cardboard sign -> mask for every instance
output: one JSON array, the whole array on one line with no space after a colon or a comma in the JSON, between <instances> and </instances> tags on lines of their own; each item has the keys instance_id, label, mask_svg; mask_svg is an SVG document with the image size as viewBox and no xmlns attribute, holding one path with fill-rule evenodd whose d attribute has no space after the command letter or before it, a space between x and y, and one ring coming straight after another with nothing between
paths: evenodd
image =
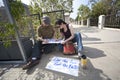
<instances>
[{"instance_id":1,"label":"cardboard sign","mask_svg":"<svg viewBox=\"0 0 120 80\"><path fill-rule=\"evenodd\" d=\"M79 60L67 58L59 57L53 57L51 61L47 64L46 68L52 70L64 73L69 74L74 76L78 76L79 66Z\"/></svg>"}]
</instances>

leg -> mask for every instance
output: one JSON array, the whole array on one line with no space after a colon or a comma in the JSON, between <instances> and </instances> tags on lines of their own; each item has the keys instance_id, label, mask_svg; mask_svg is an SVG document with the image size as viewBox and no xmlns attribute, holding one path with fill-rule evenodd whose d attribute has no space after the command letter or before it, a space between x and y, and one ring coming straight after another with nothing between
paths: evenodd
<instances>
[{"instance_id":1,"label":"leg","mask_svg":"<svg viewBox=\"0 0 120 80\"><path fill-rule=\"evenodd\" d=\"M24 66L23 65L23 70L28 69L38 64L39 62L40 57L41 59L42 51L42 42L38 41L38 42L34 44L32 52L31 58L28 63Z\"/></svg>"},{"instance_id":2,"label":"leg","mask_svg":"<svg viewBox=\"0 0 120 80\"><path fill-rule=\"evenodd\" d=\"M45 44L44 47L44 53L48 53L52 52L55 46L54 44Z\"/></svg>"},{"instance_id":3,"label":"leg","mask_svg":"<svg viewBox=\"0 0 120 80\"><path fill-rule=\"evenodd\" d=\"M77 42L77 45L78 55L82 55L80 54L79 54L83 49L82 38L80 33L75 33L75 38L74 36L73 42Z\"/></svg>"},{"instance_id":4,"label":"leg","mask_svg":"<svg viewBox=\"0 0 120 80\"><path fill-rule=\"evenodd\" d=\"M42 54L42 46L43 46L41 41L39 41L35 43L33 47L31 58L33 58L40 59Z\"/></svg>"},{"instance_id":5,"label":"leg","mask_svg":"<svg viewBox=\"0 0 120 80\"><path fill-rule=\"evenodd\" d=\"M60 52L63 52L63 44L58 44L58 48Z\"/></svg>"}]
</instances>

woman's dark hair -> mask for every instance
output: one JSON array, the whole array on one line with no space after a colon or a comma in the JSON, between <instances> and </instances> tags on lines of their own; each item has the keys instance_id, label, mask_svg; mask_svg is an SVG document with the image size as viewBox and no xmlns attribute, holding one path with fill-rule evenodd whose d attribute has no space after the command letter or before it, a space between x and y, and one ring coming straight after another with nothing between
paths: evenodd
<instances>
[{"instance_id":1,"label":"woman's dark hair","mask_svg":"<svg viewBox=\"0 0 120 80\"><path fill-rule=\"evenodd\" d=\"M64 24L68 24L66 22L61 19L57 19L55 23L55 25L61 25L63 23Z\"/></svg>"}]
</instances>

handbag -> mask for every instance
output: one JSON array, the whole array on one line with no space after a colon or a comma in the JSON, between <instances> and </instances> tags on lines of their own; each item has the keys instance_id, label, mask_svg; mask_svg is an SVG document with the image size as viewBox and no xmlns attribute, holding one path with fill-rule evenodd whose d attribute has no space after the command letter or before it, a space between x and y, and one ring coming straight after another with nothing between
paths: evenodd
<instances>
[{"instance_id":1,"label":"handbag","mask_svg":"<svg viewBox=\"0 0 120 80\"><path fill-rule=\"evenodd\" d=\"M69 41L65 43L63 47L63 53L66 54L75 54L76 52L76 50L73 42Z\"/></svg>"}]
</instances>

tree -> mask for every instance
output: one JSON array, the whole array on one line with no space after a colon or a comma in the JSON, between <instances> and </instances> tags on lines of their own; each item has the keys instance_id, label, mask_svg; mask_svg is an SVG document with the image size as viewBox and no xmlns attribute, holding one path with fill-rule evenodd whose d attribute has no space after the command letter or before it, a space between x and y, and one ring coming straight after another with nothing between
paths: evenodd
<instances>
[{"instance_id":1,"label":"tree","mask_svg":"<svg viewBox=\"0 0 120 80\"><path fill-rule=\"evenodd\" d=\"M96 17L97 17L102 14L107 15L115 15L120 9L120 0L89 0L92 5L92 13L91 16ZM93 3L94 4L92 4L92 3Z\"/></svg>"},{"instance_id":2,"label":"tree","mask_svg":"<svg viewBox=\"0 0 120 80\"><path fill-rule=\"evenodd\" d=\"M31 0L31 2L30 9L32 14L40 13L45 12L53 11L60 10L64 10L66 12L71 12L73 8L72 9L73 0L68 0L70 1L64 0ZM57 17L58 18L64 18L62 16L64 15L59 12L55 13L51 13L47 14L51 19L53 25L54 23ZM39 25L39 23L34 26L36 27L40 26ZM34 23L37 21L32 22Z\"/></svg>"},{"instance_id":3,"label":"tree","mask_svg":"<svg viewBox=\"0 0 120 80\"><path fill-rule=\"evenodd\" d=\"M98 2L92 6L92 10L91 15L93 17L99 17L97 16L102 15L105 14L103 15L107 14L107 12L108 6L106 5L101 1L99 2Z\"/></svg>"},{"instance_id":4,"label":"tree","mask_svg":"<svg viewBox=\"0 0 120 80\"><path fill-rule=\"evenodd\" d=\"M80 18L83 19L83 20L88 18L89 17L90 11L89 7L85 5L80 5L80 7L78 9L78 15L82 17Z\"/></svg>"},{"instance_id":5,"label":"tree","mask_svg":"<svg viewBox=\"0 0 120 80\"><path fill-rule=\"evenodd\" d=\"M31 4L30 9L32 13L32 14L36 13L40 12L38 13L45 12L53 11L60 10L64 10L66 12L71 12L73 8L72 9L73 0L68 0L70 1L64 0L31 0ZM51 17L50 18L54 19L60 17L61 17L61 13L59 14L60 13L56 13L52 14L47 14ZM52 21L54 21L53 19Z\"/></svg>"},{"instance_id":6,"label":"tree","mask_svg":"<svg viewBox=\"0 0 120 80\"><path fill-rule=\"evenodd\" d=\"M111 9L111 14L116 15L119 10L120 12L120 0L112 0L111 6L112 4Z\"/></svg>"},{"instance_id":7,"label":"tree","mask_svg":"<svg viewBox=\"0 0 120 80\"><path fill-rule=\"evenodd\" d=\"M12 40L16 39L15 38L15 29L17 29L20 35L21 33L22 37L24 35L27 33L28 35L28 29L25 28L28 27L27 20L25 16L24 18L25 12L24 6L21 2L21 0L8 0L8 4L10 9L10 13L13 17L15 21L16 24L12 24L7 20L6 22L6 18L2 18L4 19L0 21L0 41L2 41L4 46L8 47L9 45L10 47L11 41ZM0 15L2 16L5 14Z\"/></svg>"},{"instance_id":8,"label":"tree","mask_svg":"<svg viewBox=\"0 0 120 80\"><path fill-rule=\"evenodd\" d=\"M101 0L88 0L88 5L90 5L92 6Z\"/></svg>"},{"instance_id":9,"label":"tree","mask_svg":"<svg viewBox=\"0 0 120 80\"><path fill-rule=\"evenodd\" d=\"M32 0L31 3L32 8L38 12L40 11L41 13L41 10L47 12L48 11L61 10L62 9L66 11L72 11L72 8L73 0L65 1L67 0ZM37 10L36 8L37 6ZM39 8L39 9L38 10L38 8Z\"/></svg>"}]
</instances>

